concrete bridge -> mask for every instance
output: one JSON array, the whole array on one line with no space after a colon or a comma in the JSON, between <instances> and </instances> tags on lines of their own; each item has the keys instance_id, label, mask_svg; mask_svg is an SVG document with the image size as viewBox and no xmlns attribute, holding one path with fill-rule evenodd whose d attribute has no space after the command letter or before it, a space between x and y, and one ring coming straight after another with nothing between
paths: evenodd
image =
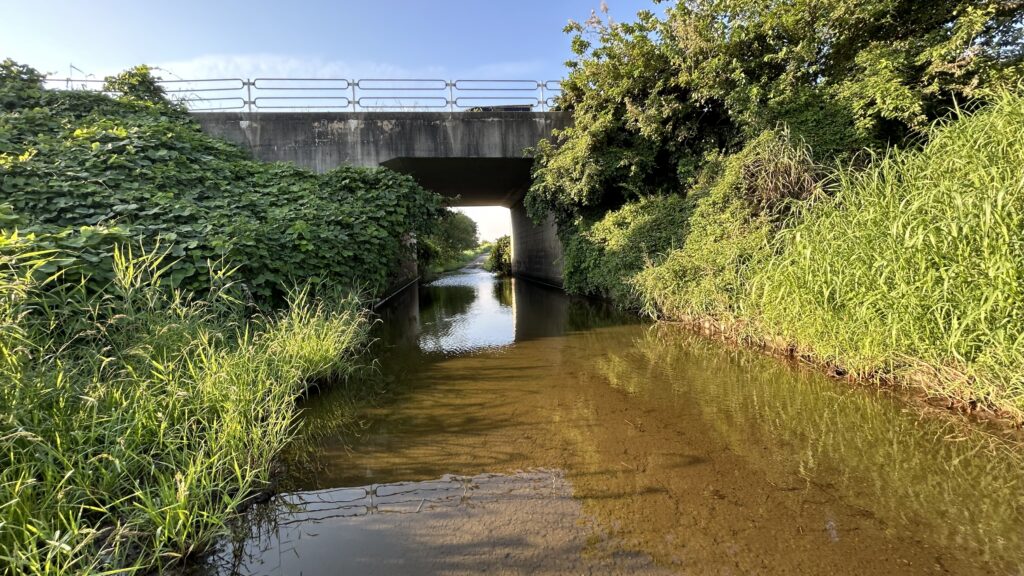
<instances>
[{"instance_id":1,"label":"concrete bridge","mask_svg":"<svg viewBox=\"0 0 1024 576\"><path fill-rule=\"evenodd\" d=\"M513 248L513 274L562 285L562 252L552 217L538 226L529 219L523 206L523 199L530 182L531 159L525 155L525 149L550 136L553 129L565 127L572 119L564 112L515 112L209 112L193 114L205 132L229 140L251 150L255 158L265 161L285 161L320 172L343 165L366 166L383 166L411 175L424 187L456 200L458 206L504 206L511 210Z\"/></svg>"}]
</instances>

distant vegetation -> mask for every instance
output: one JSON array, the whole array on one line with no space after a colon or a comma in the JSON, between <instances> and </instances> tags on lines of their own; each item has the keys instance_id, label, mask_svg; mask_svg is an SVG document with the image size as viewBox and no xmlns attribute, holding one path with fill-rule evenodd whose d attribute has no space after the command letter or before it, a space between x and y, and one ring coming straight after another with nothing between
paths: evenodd
<instances>
[{"instance_id":1,"label":"distant vegetation","mask_svg":"<svg viewBox=\"0 0 1024 576\"><path fill-rule=\"evenodd\" d=\"M555 213L565 249L565 284L573 292L604 296L659 317L694 322L814 358L841 373L918 383L931 393L1024 417L1024 244L1024 193L1019 175L1024 165L1024 103L1018 83L1024 70L1024 5L997 0L912 3L829 1L716 0L672 5L664 20L644 11L635 23L608 23L597 17L568 27L578 59L571 63L559 106L574 113L575 125L558 133L553 143L541 143L527 204L535 218Z\"/></svg>"},{"instance_id":2,"label":"distant vegetation","mask_svg":"<svg viewBox=\"0 0 1024 576\"><path fill-rule=\"evenodd\" d=\"M497 238L492 246L485 263L485 268L500 275L511 275L512 269L511 238L507 235Z\"/></svg>"},{"instance_id":3,"label":"distant vegetation","mask_svg":"<svg viewBox=\"0 0 1024 576\"><path fill-rule=\"evenodd\" d=\"M418 260L421 271L432 274L458 269L466 265L482 253L483 248L479 240L477 223L463 213L446 209L438 222L429 233L417 238Z\"/></svg>"},{"instance_id":4,"label":"distant vegetation","mask_svg":"<svg viewBox=\"0 0 1024 576\"><path fill-rule=\"evenodd\" d=\"M409 237L430 232L441 213L441 198L420 188L410 177L387 170L344 167L319 175L284 163L270 164L251 160L238 146L207 136L181 109L160 97L159 89L143 66L107 81L110 88L124 91L118 99L86 91L40 90L41 77L33 70L6 60L0 69L0 106L0 169L3 175L0 209L3 228L31 235L39 246L61 251L49 268L60 267L65 275L88 276L96 286L110 280L112 246L128 242L170 248L172 259L163 283L175 288L202 289L207 285L210 263L228 262L237 267L233 280L263 300L280 300L295 282L313 280L372 293L386 288L401 258L411 255Z\"/></svg>"},{"instance_id":5,"label":"distant vegetation","mask_svg":"<svg viewBox=\"0 0 1024 576\"><path fill-rule=\"evenodd\" d=\"M45 91L37 71L7 60L0 64L0 537L0 572L11 574L83 574L155 571L203 551L225 528L231 514L268 486L272 461L294 432L297 397L310 385L342 382L361 369L369 324L354 294L373 295L387 286L402 258L411 257L412 237L432 231L441 211L441 200L406 177L386 170L342 168L320 176L288 165L256 163L232 145L204 136L181 108L167 101L145 66L108 80L108 88L120 92L117 99L94 93Z\"/></svg>"}]
</instances>

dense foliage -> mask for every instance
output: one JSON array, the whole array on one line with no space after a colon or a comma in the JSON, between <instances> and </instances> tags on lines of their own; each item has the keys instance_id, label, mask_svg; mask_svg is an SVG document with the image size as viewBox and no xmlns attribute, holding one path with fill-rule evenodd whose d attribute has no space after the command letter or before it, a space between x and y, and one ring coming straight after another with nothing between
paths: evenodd
<instances>
[{"instance_id":1,"label":"dense foliage","mask_svg":"<svg viewBox=\"0 0 1024 576\"><path fill-rule=\"evenodd\" d=\"M566 240L566 286L571 290L610 297L622 306L641 307L656 317L695 322L760 342L786 348L862 378L893 378L922 385L928 392L1004 411L1024 420L1024 318L1021 314L1024 293L1024 186L1019 174L1024 162L1024 96L1005 94L973 115L934 128L922 150L892 151L858 168L839 169L824 181L806 153L778 133L767 132L738 153L710 164L686 197L670 196L633 201L594 222L582 222Z\"/></svg>"},{"instance_id":2,"label":"dense foliage","mask_svg":"<svg viewBox=\"0 0 1024 576\"><path fill-rule=\"evenodd\" d=\"M383 289L408 249L410 235L429 232L441 210L440 197L422 190L411 178L387 170L344 167L319 175L286 164L265 164L248 159L238 147L204 135L182 110L165 100L143 66L107 82L122 93L117 100L96 93L41 90L37 72L6 60L0 71L0 187L4 209L1 225L35 235L41 244L62 250L62 256L48 265L68 267L100 284L112 278L110 263L113 244L129 239L170 247L174 261L165 279L171 286L198 289L205 285L211 264L226 261L238 267L234 278L257 296L279 300L295 281L322 280L340 286L374 291Z\"/></svg>"},{"instance_id":3,"label":"dense foliage","mask_svg":"<svg viewBox=\"0 0 1024 576\"><path fill-rule=\"evenodd\" d=\"M675 246L661 245L664 250L662 259L649 259L645 266L634 266L619 275L619 279L628 278L625 284L636 291L646 310L652 314L681 319L714 319L720 321L732 321L744 313L741 309L751 275L770 254L770 244L794 206L793 201L809 199L819 187L816 172L806 149L796 147L784 133L766 132L737 153L710 164L686 197L689 208L675 214L677 228L684 232L684 240Z\"/></svg>"},{"instance_id":4,"label":"dense foliage","mask_svg":"<svg viewBox=\"0 0 1024 576\"><path fill-rule=\"evenodd\" d=\"M500 275L511 275L512 271L512 262L511 239L507 234L496 239L492 246L485 263L485 268Z\"/></svg>"},{"instance_id":5,"label":"dense foliage","mask_svg":"<svg viewBox=\"0 0 1024 576\"><path fill-rule=\"evenodd\" d=\"M882 0L698 0L673 4L662 19L643 11L634 23L614 24L597 17L568 27L578 59L571 62L560 105L574 114L574 125L539 145L528 205L535 219L554 212L565 249L565 285L570 291L604 296L659 317L696 322L806 355L843 373L920 383L931 393L1004 410L1024 420L1024 319L1024 262L1021 258L1022 149L1020 79L1024 70L1024 3L1001 0L916 2Z\"/></svg>"},{"instance_id":6,"label":"dense foliage","mask_svg":"<svg viewBox=\"0 0 1024 576\"><path fill-rule=\"evenodd\" d=\"M145 102L161 106L168 106L168 101L166 91L159 83L159 79L152 74L153 70L148 65L138 65L117 75L105 77L103 87L104 91L115 93L122 100Z\"/></svg>"},{"instance_id":7,"label":"dense foliage","mask_svg":"<svg viewBox=\"0 0 1024 576\"><path fill-rule=\"evenodd\" d=\"M440 198L391 171L343 168L319 175L287 165L256 163L231 144L205 136L182 108L167 100L146 66L107 79L106 88L118 96L44 90L39 72L6 60L0 68L0 574L80 574L151 572L207 549L239 507L268 484L272 461L294 432L297 396L310 385L344 381L360 366L370 327L352 290L380 291L409 252L413 234L429 232L441 210Z\"/></svg>"},{"instance_id":8,"label":"dense foliage","mask_svg":"<svg viewBox=\"0 0 1024 576\"><path fill-rule=\"evenodd\" d=\"M32 238L0 233L0 502L4 503L0 531L0 574L95 574L107 571L148 572L204 550L215 537L226 534L229 516L255 492L266 488L272 462L292 433L297 412L295 398L310 383L330 383L347 377L358 365L356 358L368 340L368 324L354 299L315 300L307 289L290 294L287 311L262 315L245 305L223 271L214 271L217 289L200 294L167 290L160 275L167 271L167 255L116 249L113 280L98 290L38 273L55 255L40 252Z\"/></svg>"},{"instance_id":9,"label":"dense foliage","mask_svg":"<svg viewBox=\"0 0 1024 576\"><path fill-rule=\"evenodd\" d=\"M464 254L475 250L480 244L476 222L463 213L447 209L429 234L417 238L418 260L420 267L445 269L451 266L464 263Z\"/></svg>"},{"instance_id":10,"label":"dense foliage","mask_svg":"<svg viewBox=\"0 0 1024 576\"><path fill-rule=\"evenodd\" d=\"M572 235L565 237L563 267L566 289L574 293L610 298L624 307L638 307L640 303L632 286L622 279L632 277L648 263L660 260L665 251L682 243L686 232L686 216L692 209L691 202L679 196L650 197L629 203L597 220L580 222Z\"/></svg>"},{"instance_id":11,"label":"dense foliage","mask_svg":"<svg viewBox=\"0 0 1024 576\"><path fill-rule=\"evenodd\" d=\"M584 23L569 23L576 60L570 62L559 105L574 114L575 124L558 134L554 144L542 143L528 205L537 218L552 209L563 226L582 213L600 214L635 197L674 192L692 184L708 156L737 150L764 131L784 124L796 139L808 142L818 160L829 162L867 147L880 150L925 135L931 122L949 115L957 103L982 102L994 87L1015 82L1024 70L1024 4L1013 0L940 0L929 2L886 0L697 0L673 4L661 20L645 10L634 23L607 23L596 15Z\"/></svg>"}]
</instances>

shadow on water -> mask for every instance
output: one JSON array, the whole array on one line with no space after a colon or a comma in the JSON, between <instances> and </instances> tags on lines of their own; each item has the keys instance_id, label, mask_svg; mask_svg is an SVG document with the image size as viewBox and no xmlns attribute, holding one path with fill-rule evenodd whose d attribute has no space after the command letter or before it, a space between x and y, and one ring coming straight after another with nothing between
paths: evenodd
<instances>
[{"instance_id":1,"label":"shadow on water","mask_svg":"<svg viewBox=\"0 0 1024 576\"><path fill-rule=\"evenodd\" d=\"M963 422L923 417L886 393L853 388L758 353L721 344L674 327L638 323L597 303L570 298L556 290L517 280L500 280L480 271L466 271L402 294L381 314L379 374L388 399L362 412L360 426L338 426L338 395L327 393L309 401L302 433L290 452L303 455L305 465L291 467L288 492L250 514L238 540L225 546L211 571L222 573L335 573L341 570L441 574L492 571L547 573L955 573L1008 574L1024 570L1024 461L1019 452ZM400 503L367 497L397 490L415 495ZM452 489L430 492L438 484Z\"/></svg>"}]
</instances>

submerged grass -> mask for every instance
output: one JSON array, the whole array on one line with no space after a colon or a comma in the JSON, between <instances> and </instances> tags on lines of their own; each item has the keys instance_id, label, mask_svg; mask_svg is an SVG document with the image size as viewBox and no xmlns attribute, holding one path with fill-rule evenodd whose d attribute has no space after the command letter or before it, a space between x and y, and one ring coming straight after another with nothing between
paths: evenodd
<instances>
[{"instance_id":1,"label":"submerged grass","mask_svg":"<svg viewBox=\"0 0 1024 576\"><path fill-rule=\"evenodd\" d=\"M112 573L159 569L201 551L226 529L225 522L250 496L266 487L273 459L295 431L296 398L311 383L343 380L359 367L357 357L368 339L368 323L355 298L316 296L309 288L292 292L286 310L264 313L241 303L224 277L214 277L214 288L201 299L159 285L168 263L158 255L117 251L115 280L98 294L38 274L51 255L33 251L31 241L9 234L0 238L0 439L0 574Z\"/></svg>"},{"instance_id":2,"label":"submerged grass","mask_svg":"<svg viewBox=\"0 0 1024 576\"><path fill-rule=\"evenodd\" d=\"M809 488L816 484L877 519L890 530L899 534L909 525L941 549L965 551L974 561L992 565L997 573L1015 574L1024 569L1024 491L1024 455L1017 444L955 419L922 419L890 402L887 395L866 394L834 385L815 374L736 346L724 345L671 325L653 325L630 346L602 357L594 366L612 386L641 398L669 388L685 405L705 414L702 420L727 442L731 450L767 473L769 481L791 486L791 473L797 471ZM609 350L596 334L594 349Z\"/></svg>"}]
</instances>

